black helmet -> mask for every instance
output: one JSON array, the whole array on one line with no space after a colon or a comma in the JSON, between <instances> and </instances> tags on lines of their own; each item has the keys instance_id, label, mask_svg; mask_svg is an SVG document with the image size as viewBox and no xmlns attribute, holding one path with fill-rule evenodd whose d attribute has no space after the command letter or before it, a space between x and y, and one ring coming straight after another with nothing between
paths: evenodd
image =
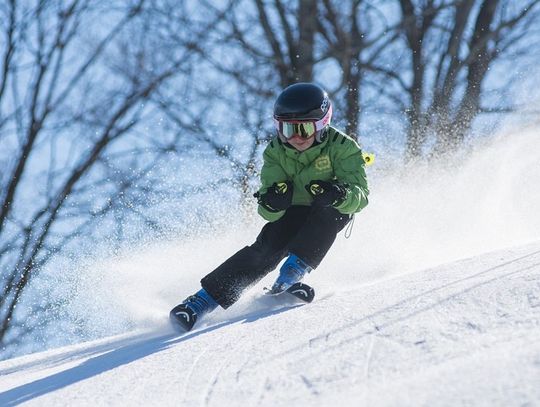
<instances>
[{"instance_id":1,"label":"black helmet","mask_svg":"<svg viewBox=\"0 0 540 407\"><path fill-rule=\"evenodd\" d=\"M318 85L311 83L296 83L285 88L278 97L274 105L274 117L278 120L319 120L323 118L330 108L330 101L326 92Z\"/></svg>"},{"instance_id":2,"label":"black helmet","mask_svg":"<svg viewBox=\"0 0 540 407\"><path fill-rule=\"evenodd\" d=\"M274 105L274 117L279 136L285 141L286 137L279 131L280 127L280 123L294 120L303 121L313 121L316 126L317 132L316 131L317 140L321 142L321 136L330 122L332 114L332 106L329 98L327 92L319 86L313 83L296 83L285 88L278 97Z\"/></svg>"}]
</instances>

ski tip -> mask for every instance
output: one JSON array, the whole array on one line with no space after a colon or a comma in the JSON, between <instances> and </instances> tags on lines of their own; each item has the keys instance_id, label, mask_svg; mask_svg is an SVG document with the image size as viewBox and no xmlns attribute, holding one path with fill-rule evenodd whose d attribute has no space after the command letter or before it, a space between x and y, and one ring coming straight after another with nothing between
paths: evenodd
<instances>
[{"instance_id":1,"label":"ski tip","mask_svg":"<svg viewBox=\"0 0 540 407\"><path fill-rule=\"evenodd\" d=\"M171 310L169 314L169 319L175 331L179 333L185 333L191 331L194 325L197 320L197 314L193 312L182 304L181 304Z\"/></svg>"},{"instance_id":2,"label":"ski tip","mask_svg":"<svg viewBox=\"0 0 540 407\"><path fill-rule=\"evenodd\" d=\"M299 282L292 285L287 291L289 293L299 299L307 303L311 303L314 299L315 295L315 290L310 286L304 283Z\"/></svg>"}]
</instances>

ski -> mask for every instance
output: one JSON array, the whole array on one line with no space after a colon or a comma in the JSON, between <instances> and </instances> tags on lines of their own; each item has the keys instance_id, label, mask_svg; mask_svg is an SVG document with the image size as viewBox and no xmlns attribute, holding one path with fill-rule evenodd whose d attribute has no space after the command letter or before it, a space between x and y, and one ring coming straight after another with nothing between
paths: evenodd
<instances>
[{"instance_id":1,"label":"ski","mask_svg":"<svg viewBox=\"0 0 540 407\"><path fill-rule=\"evenodd\" d=\"M287 293L306 303L311 303L315 296L315 289L307 284L301 282L297 282L290 287L286 290L282 291L274 291L265 287L266 293L268 295L279 295L286 292Z\"/></svg>"},{"instance_id":2,"label":"ski","mask_svg":"<svg viewBox=\"0 0 540 407\"><path fill-rule=\"evenodd\" d=\"M181 303L172 309L169 314L169 321L176 332L181 333L185 333L191 331L199 316L189 307L185 303ZM280 291L278 290L273 290L265 287L266 295L277 296L286 293L305 303L311 303L315 296L315 290L307 284L301 282L297 282L285 290Z\"/></svg>"},{"instance_id":3,"label":"ski","mask_svg":"<svg viewBox=\"0 0 540 407\"><path fill-rule=\"evenodd\" d=\"M315 296L315 292L314 288L304 283L299 282L294 284L289 288L285 291L302 301L307 303L311 303Z\"/></svg>"},{"instance_id":4,"label":"ski","mask_svg":"<svg viewBox=\"0 0 540 407\"><path fill-rule=\"evenodd\" d=\"M197 314L192 311L189 307L185 306L185 304L179 304L170 311L169 318L170 322L175 330L180 333L184 333L190 331L193 327L197 319Z\"/></svg>"}]
</instances>

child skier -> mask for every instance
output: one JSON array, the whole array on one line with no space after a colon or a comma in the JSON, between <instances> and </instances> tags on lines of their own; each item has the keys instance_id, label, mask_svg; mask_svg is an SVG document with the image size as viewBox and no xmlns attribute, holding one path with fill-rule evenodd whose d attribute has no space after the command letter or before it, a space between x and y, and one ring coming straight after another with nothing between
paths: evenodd
<instances>
[{"instance_id":1,"label":"child skier","mask_svg":"<svg viewBox=\"0 0 540 407\"><path fill-rule=\"evenodd\" d=\"M266 148L263 155L264 162L261 172L261 187L255 195L258 200L258 212L267 222L254 243L243 248L206 276L201 281L202 288L173 309L170 314L171 321L188 332L199 318L220 306L226 309L238 300L243 290L257 282L274 269L283 258L287 257L271 290L272 295L286 290L318 266L332 245L339 231L343 229L353 216L367 205L368 190L362 153L357 143L353 139L331 126L332 106L327 94L321 87L312 83L296 83L284 89L278 97L274 106L274 119L277 135Z\"/></svg>"}]
</instances>

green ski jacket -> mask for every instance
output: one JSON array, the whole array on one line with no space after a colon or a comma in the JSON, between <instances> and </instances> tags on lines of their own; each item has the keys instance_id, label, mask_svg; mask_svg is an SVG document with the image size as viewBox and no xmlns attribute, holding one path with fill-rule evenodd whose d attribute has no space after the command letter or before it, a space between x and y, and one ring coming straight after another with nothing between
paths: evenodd
<instances>
[{"instance_id":1,"label":"green ski jacket","mask_svg":"<svg viewBox=\"0 0 540 407\"><path fill-rule=\"evenodd\" d=\"M358 212L368 204L368 197L369 191L364 166L365 164L361 149L355 140L333 127L329 127L327 136L324 141L302 152L287 146L276 136L266 148L263 154L263 166L261 172L261 186L258 193L265 193L270 186L276 182L293 181L293 192L292 205L299 205L310 206L313 199L304 187L314 180L335 181L344 185L347 191L346 198L336 209L343 214L352 214ZM277 221L286 211L272 213L259 204L258 213L269 222Z\"/></svg>"}]
</instances>

